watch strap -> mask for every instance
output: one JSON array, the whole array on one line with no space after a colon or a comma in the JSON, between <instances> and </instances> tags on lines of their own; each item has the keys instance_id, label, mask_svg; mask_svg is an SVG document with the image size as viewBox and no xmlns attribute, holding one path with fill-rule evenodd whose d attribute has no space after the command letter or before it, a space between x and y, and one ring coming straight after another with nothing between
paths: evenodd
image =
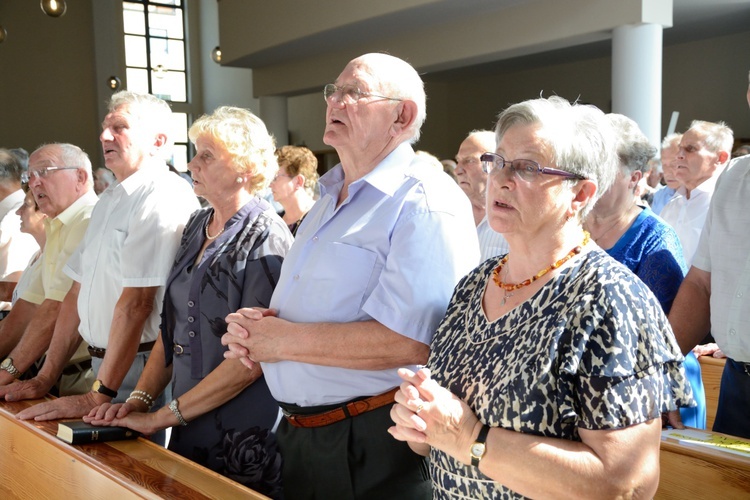
<instances>
[{"instance_id":1,"label":"watch strap","mask_svg":"<svg viewBox=\"0 0 750 500\"><path fill-rule=\"evenodd\" d=\"M484 424L480 431L473 445L480 444L485 445L486 441L490 428L488 425ZM471 463L473 467L478 467L482 456L477 456L471 453Z\"/></svg>"},{"instance_id":2,"label":"watch strap","mask_svg":"<svg viewBox=\"0 0 750 500\"><path fill-rule=\"evenodd\" d=\"M117 397L118 392L105 386L100 380L96 380L92 389L95 391L107 396L113 398Z\"/></svg>"}]
</instances>

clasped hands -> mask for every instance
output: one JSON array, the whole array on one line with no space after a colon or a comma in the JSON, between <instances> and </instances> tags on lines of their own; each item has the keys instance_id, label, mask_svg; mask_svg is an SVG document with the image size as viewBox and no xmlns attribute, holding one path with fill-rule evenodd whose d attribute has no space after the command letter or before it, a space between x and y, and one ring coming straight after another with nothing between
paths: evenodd
<instances>
[{"instance_id":1,"label":"clasped hands","mask_svg":"<svg viewBox=\"0 0 750 500\"><path fill-rule=\"evenodd\" d=\"M223 335L221 341L223 345L228 346L229 350L224 353L224 357L228 359L238 359L247 367L252 369L257 362L276 362L282 360L279 356L279 347L282 342L280 328L285 321L276 317L277 311L272 309L254 308L243 308L226 316L227 328L227 333Z\"/></svg>"},{"instance_id":2,"label":"clasped hands","mask_svg":"<svg viewBox=\"0 0 750 500\"><path fill-rule=\"evenodd\" d=\"M391 410L391 417L395 424L387 430L394 438L410 443L415 451L427 454L429 450L428 446L437 448L462 461L469 463L470 459L468 451L471 444L473 430L479 422L477 417L467 404L432 379L430 372L426 367L414 372L404 367L397 371L403 382L395 396L396 403Z\"/></svg>"}]
</instances>

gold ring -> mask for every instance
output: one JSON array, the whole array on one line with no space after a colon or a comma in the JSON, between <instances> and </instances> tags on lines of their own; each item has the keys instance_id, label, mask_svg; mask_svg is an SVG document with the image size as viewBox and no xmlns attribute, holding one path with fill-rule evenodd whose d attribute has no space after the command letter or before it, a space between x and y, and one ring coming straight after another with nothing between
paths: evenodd
<instances>
[{"instance_id":1,"label":"gold ring","mask_svg":"<svg viewBox=\"0 0 750 500\"><path fill-rule=\"evenodd\" d=\"M415 414L419 414L423 409L423 404L419 404L415 411Z\"/></svg>"}]
</instances>

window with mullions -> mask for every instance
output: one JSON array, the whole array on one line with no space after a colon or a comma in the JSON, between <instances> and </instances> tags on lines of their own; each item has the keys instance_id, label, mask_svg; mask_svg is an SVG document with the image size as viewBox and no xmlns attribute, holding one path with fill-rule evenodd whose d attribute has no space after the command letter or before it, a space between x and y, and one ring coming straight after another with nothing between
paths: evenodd
<instances>
[{"instance_id":1,"label":"window with mullions","mask_svg":"<svg viewBox=\"0 0 750 500\"><path fill-rule=\"evenodd\" d=\"M123 5L123 17L127 86L128 90L152 94L172 103L188 103L185 27L185 13L183 0L124 0ZM187 113L173 112L175 148L173 161L176 168L182 172L186 169L189 151L187 134L188 120Z\"/></svg>"}]
</instances>

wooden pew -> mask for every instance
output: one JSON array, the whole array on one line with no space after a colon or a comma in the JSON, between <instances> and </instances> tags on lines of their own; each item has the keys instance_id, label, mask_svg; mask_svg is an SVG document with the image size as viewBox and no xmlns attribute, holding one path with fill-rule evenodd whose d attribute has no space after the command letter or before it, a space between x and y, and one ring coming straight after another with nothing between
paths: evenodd
<instances>
[{"instance_id":1,"label":"wooden pew","mask_svg":"<svg viewBox=\"0 0 750 500\"><path fill-rule=\"evenodd\" d=\"M655 499L689 499L693 500L704 499L728 499L737 500L750 498L750 454L742 455L731 453L718 446L709 447L687 442L680 442L673 438L667 438L664 430L662 437L660 459L660 482ZM750 447L750 440L696 429L688 429L700 437L708 441L712 436L727 439L731 442L741 441Z\"/></svg>"},{"instance_id":2,"label":"wooden pew","mask_svg":"<svg viewBox=\"0 0 750 500\"><path fill-rule=\"evenodd\" d=\"M133 498L226 499L244 498L252 499L268 498L144 439L75 446L69 445L56 438L57 422L18 421L14 416L23 409L41 401L11 403L0 400L0 497L4 499L39 499L43 498L66 499L82 498L89 499L116 500Z\"/></svg>"},{"instance_id":3,"label":"wooden pew","mask_svg":"<svg viewBox=\"0 0 750 500\"><path fill-rule=\"evenodd\" d=\"M707 420L706 429L712 429L715 418L718 403L720 388L721 378L726 361L725 359L715 358L708 356L702 356L698 358L701 368L701 374L705 392Z\"/></svg>"}]
</instances>

